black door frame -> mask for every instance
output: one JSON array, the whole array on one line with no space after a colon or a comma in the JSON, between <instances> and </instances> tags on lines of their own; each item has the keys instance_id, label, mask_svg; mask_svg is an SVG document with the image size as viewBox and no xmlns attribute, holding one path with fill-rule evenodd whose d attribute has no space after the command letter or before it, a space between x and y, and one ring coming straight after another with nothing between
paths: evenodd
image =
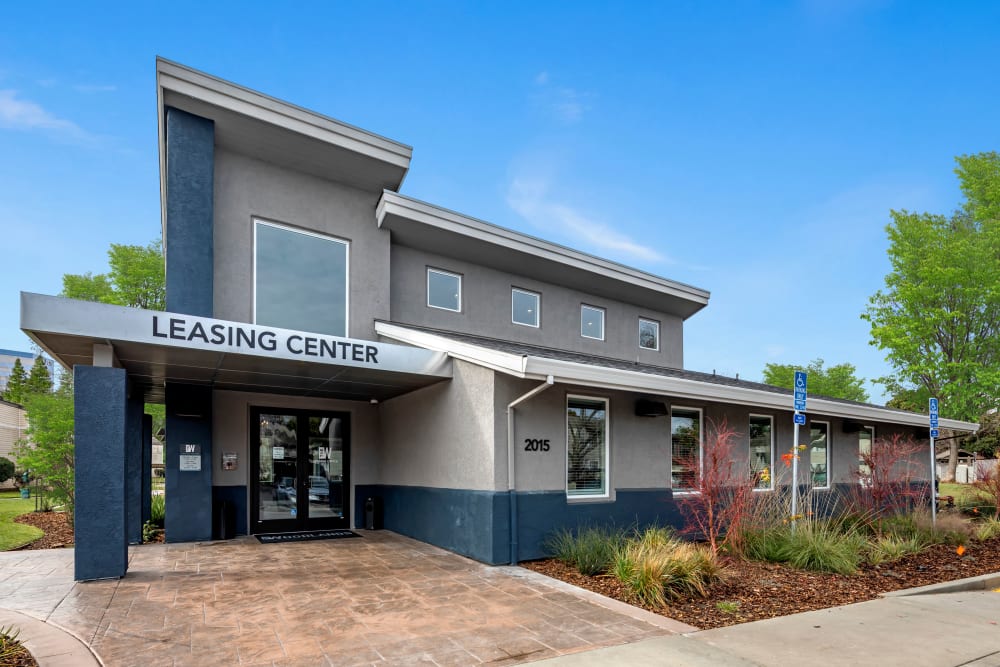
<instances>
[{"instance_id":1,"label":"black door frame","mask_svg":"<svg viewBox=\"0 0 1000 667\"><path fill-rule=\"evenodd\" d=\"M248 431L248 446L250 450L250 534L292 532L350 527L351 508L350 463L351 436L350 431L350 412L318 409L305 409L259 406L250 406ZM343 517L319 517L313 518L308 516L308 492L297 493L297 517L287 519L274 519L261 521L259 516L260 470L260 419L262 414L288 415L297 417L296 432L297 451L296 456L296 489L305 490L310 470L308 455L308 417L325 417L341 419L343 426L342 475L341 483L343 502Z\"/></svg>"}]
</instances>

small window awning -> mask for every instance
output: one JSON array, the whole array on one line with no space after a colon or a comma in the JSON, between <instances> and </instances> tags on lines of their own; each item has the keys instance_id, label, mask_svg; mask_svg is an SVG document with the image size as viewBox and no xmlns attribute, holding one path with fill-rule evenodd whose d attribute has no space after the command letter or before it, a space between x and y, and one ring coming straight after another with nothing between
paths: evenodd
<instances>
[{"instance_id":1,"label":"small window awning","mask_svg":"<svg viewBox=\"0 0 1000 667\"><path fill-rule=\"evenodd\" d=\"M218 389L264 392L353 400L384 400L451 377L451 361L445 353L415 347L340 337L175 313L160 312L21 292L21 330L68 370L75 365L94 365L95 351L106 358L103 363L125 368L134 388L139 388L148 403L162 400L166 381L213 386Z\"/></svg>"}]
</instances>

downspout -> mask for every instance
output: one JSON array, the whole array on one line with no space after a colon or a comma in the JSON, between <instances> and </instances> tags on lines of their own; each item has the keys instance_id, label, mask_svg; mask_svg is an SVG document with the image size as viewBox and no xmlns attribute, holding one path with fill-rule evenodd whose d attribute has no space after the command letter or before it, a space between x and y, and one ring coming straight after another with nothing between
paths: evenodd
<instances>
[{"instance_id":1,"label":"downspout","mask_svg":"<svg viewBox=\"0 0 1000 667\"><path fill-rule=\"evenodd\" d=\"M507 405L506 413L507 421L508 477L510 543L510 565L516 565L518 561L518 536L516 494L514 427L514 408L521 403L526 401L550 387L555 383L552 375L548 375L545 382L524 394Z\"/></svg>"}]
</instances>

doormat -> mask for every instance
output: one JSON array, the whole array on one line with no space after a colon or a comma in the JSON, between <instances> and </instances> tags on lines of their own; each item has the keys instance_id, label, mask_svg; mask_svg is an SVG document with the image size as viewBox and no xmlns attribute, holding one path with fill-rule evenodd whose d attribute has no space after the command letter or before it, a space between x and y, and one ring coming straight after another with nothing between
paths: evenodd
<instances>
[{"instance_id":1,"label":"doormat","mask_svg":"<svg viewBox=\"0 0 1000 667\"><path fill-rule=\"evenodd\" d=\"M349 530L341 529L336 530L324 530L287 533L261 534L256 535L257 539L262 543L278 543L321 540L347 538L359 538L362 536Z\"/></svg>"}]
</instances>

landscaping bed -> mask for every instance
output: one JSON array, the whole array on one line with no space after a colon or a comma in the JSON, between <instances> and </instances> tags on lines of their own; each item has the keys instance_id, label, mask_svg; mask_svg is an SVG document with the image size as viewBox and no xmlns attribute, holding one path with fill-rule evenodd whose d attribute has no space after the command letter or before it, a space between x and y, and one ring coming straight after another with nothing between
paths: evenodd
<instances>
[{"instance_id":1,"label":"landscaping bed","mask_svg":"<svg viewBox=\"0 0 1000 667\"><path fill-rule=\"evenodd\" d=\"M847 575L801 570L782 564L725 558L723 579L707 588L708 596L684 595L660 608L639 604L649 610L702 629L715 628L874 599L882 593L985 574L1000 572L1000 537L968 543L962 556L958 554L955 546L940 544L930 546L920 553L904 557L897 561L878 565L862 564L857 574ZM575 568L553 559L521 563L523 567L627 603L636 604L621 583L612 575L585 576Z\"/></svg>"},{"instance_id":2,"label":"landscaping bed","mask_svg":"<svg viewBox=\"0 0 1000 667\"><path fill-rule=\"evenodd\" d=\"M71 547L74 543L74 531L65 512L48 511L44 512L32 512L18 516L13 519L15 523L33 526L43 531L44 535L32 542L19 548L21 550L29 550Z\"/></svg>"}]
</instances>

